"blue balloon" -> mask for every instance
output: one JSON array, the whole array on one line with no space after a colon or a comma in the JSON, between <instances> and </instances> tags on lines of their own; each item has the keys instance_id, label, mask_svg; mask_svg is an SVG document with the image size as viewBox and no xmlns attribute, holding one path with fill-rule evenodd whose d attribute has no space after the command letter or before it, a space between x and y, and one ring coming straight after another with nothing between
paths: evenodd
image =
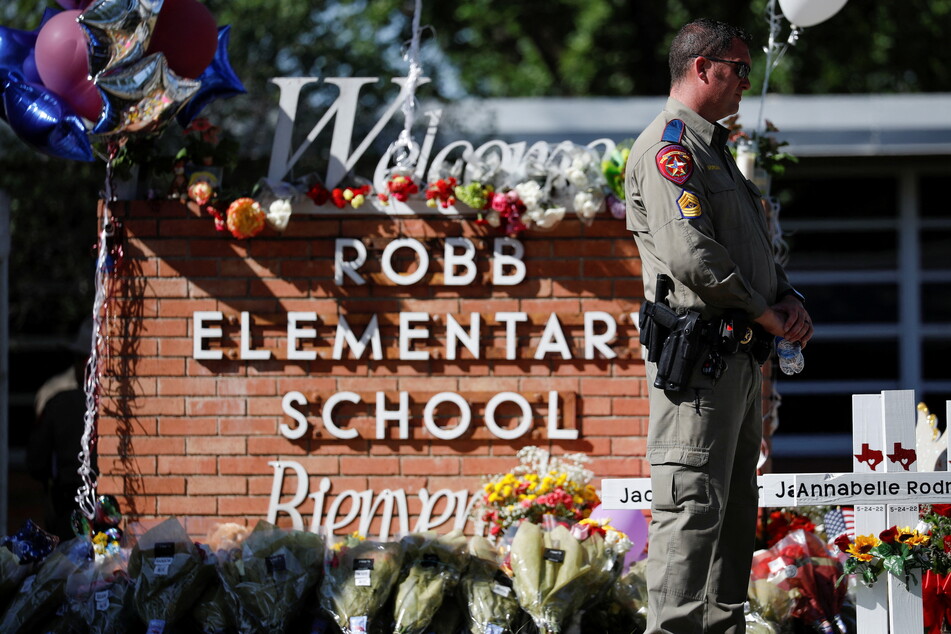
<instances>
[{"instance_id":1,"label":"blue balloon","mask_svg":"<svg viewBox=\"0 0 951 634\"><path fill-rule=\"evenodd\" d=\"M201 83L199 90L184 106L177 115L177 120L184 129L200 113L203 108L216 99L230 97L248 92L230 65L227 48L230 38L230 25L219 27L218 34L218 42L215 56L212 62L198 78Z\"/></svg>"},{"instance_id":2,"label":"blue balloon","mask_svg":"<svg viewBox=\"0 0 951 634\"><path fill-rule=\"evenodd\" d=\"M84 122L62 99L44 87L29 83L18 73L0 70L0 86L2 90L2 103L7 122L19 138L36 149L55 157L92 162L94 157Z\"/></svg>"},{"instance_id":3,"label":"blue balloon","mask_svg":"<svg viewBox=\"0 0 951 634\"><path fill-rule=\"evenodd\" d=\"M18 72L30 83L42 84L35 65L35 45L39 31L42 27L57 11L50 9L46 9L39 28L33 31L26 31L0 26L0 70Z\"/></svg>"}]
</instances>

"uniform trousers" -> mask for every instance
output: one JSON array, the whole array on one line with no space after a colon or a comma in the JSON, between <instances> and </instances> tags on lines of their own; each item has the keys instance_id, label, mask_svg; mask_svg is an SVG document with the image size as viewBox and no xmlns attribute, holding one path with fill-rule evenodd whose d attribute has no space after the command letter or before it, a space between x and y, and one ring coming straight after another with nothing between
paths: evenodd
<instances>
[{"instance_id":1,"label":"uniform trousers","mask_svg":"<svg viewBox=\"0 0 951 634\"><path fill-rule=\"evenodd\" d=\"M743 352L724 357L728 365L719 380L700 375L699 362L688 387L675 393L652 387L657 365L647 362L650 408L647 454L650 465L653 496L647 567L648 601L647 634L669 633L673 634L742 633L745 629L743 605L746 599L755 539L758 498L756 471L762 436L762 376L760 367L750 354Z\"/></svg>"}]
</instances>

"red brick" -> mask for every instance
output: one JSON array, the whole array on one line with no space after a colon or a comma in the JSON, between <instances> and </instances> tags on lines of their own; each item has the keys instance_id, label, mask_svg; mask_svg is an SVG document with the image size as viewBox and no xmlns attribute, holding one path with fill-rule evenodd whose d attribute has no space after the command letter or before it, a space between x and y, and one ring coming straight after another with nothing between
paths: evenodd
<instances>
[{"instance_id":1,"label":"red brick","mask_svg":"<svg viewBox=\"0 0 951 634\"><path fill-rule=\"evenodd\" d=\"M214 457L202 456L159 456L157 459L157 472L160 474L175 474L196 475L203 474L205 475L217 473L217 462Z\"/></svg>"},{"instance_id":2,"label":"red brick","mask_svg":"<svg viewBox=\"0 0 951 634\"><path fill-rule=\"evenodd\" d=\"M195 437L186 439L187 453L191 455L213 454L218 455L243 455L246 451L246 446L249 441L236 437Z\"/></svg>"},{"instance_id":3,"label":"red brick","mask_svg":"<svg viewBox=\"0 0 951 634\"><path fill-rule=\"evenodd\" d=\"M157 498L157 512L164 515L171 516L185 516L202 515L215 516L218 510L218 501L216 497L204 496L171 496L165 495Z\"/></svg>"},{"instance_id":4,"label":"red brick","mask_svg":"<svg viewBox=\"0 0 951 634\"><path fill-rule=\"evenodd\" d=\"M460 458L456 457L402 457L400 460L401 474L406 475L428 475L437 474L450 476L460 474Z\"/></svg>"},{"instance_id":5,"label":"red brick","mask_svg":"<svg viewBox=\"0 0 951 634\"><path fill-rule=\"evenodd\" d=\"M351 457L340 457L340 473L350 475L387 475L398 476L400 473L400 459L393 457L375 457L371 458Z\"/></svg>"},{"instance_id":6,"label":"red brick","mask_svg":"<svg viewBox=\"0 0 951 634\"><path fill-rule=\"evenodd\" d=\"M196 496L216 494L225 495L245 495L248 493L247 488L247 479L236 476L193 476L188 478L187 483L187 494Z\"/></svg>"}]
</instances>

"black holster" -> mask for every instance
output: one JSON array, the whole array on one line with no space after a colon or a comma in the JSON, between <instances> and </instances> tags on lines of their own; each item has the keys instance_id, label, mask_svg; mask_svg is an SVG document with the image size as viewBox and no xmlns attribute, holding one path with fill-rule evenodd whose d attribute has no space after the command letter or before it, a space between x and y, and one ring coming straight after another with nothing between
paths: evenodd
<instances>
[{"instance_id":1,"label":"black holster","mask_svg":"<svg viewBox=\"0 0 951 634\"><path fill-rule=\"evenodd\" d=\"M643 302L639 317L641 345L646 347L648 351L647 360L657 364L657 374L653 385L659 389L678 391L684 388L696 363L701 357L705 347L703 322L698 311L689 311L680 316L667 306L651 302Z\"/></svg>"}]
</instances>

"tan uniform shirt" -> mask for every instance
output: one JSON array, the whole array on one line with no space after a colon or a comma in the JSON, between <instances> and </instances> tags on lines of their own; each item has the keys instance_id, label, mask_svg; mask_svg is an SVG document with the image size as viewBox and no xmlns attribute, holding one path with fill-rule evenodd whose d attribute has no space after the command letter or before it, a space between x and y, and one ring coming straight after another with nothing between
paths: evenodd
<instances>
[{"instance_id":1,"label":"tan uniform shirt","mask_svg":"<svg viewBox=\"0 0 951 634\"><path fill-rule=\"evenodd\" d=\"M633 232L642 260L646 298L653 301L657 273L667 274L674 281L674 292L667 298L674 309L697 309L707 319L718 316L728 309L744 310L750 318L758 317L783 294L792 288L781 266L775 262L759 190L740 173L726 145L729 130L718 124L710 123L675 99L669 98L664 110L641 134L633 145L626 167L626 188L627 228ZM680 120L681 124L667 125L674 120Z\"/></svg>"}]
</instances>

